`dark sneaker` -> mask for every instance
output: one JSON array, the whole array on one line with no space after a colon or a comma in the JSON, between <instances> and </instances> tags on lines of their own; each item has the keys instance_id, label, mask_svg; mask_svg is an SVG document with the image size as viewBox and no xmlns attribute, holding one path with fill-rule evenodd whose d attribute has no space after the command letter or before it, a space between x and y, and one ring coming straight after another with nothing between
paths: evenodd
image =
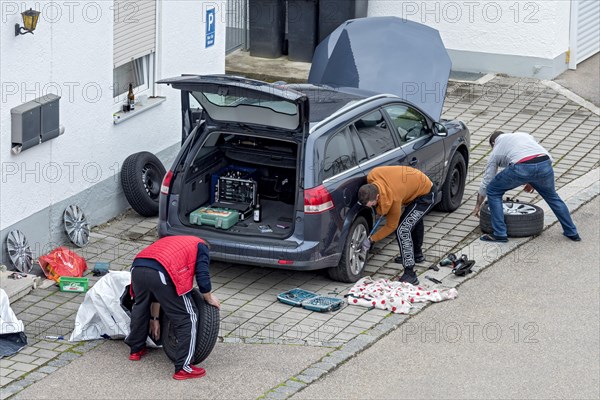
<instances>
[{"instance_id":1,"label":"dark sneaker","mask_svg":"<svg viewBox=\"0 0 600 400\"><path fill-rule=\"evenodd\" d=\"M129 359L133 361L139 361L147 352L147 348L143 348L143 349L137 352L133 353L130 354Z\"/></svg>"},{"instance_id":2,"label":"dark sneaker","mask_svg":"<svg viewBox=\"0 0 600 400\"><path fill-rule=\"evenodd\" d=\"M504 243L508 242L508 238L506 237L502 237L496 236L492 234L484 234L486 235L482 235L480 238L481 241L492 242Z\"/></svg>"},{"instance_id":3,"label":"dark sneaker","mask_svg":"<svg viewBox=\"0 0 600 400\"><path fill-rule=\"evenodd\" d=\"M416 274L413 269L413 271L405 271L398 281L400 282L404 282L409 283L413 285L418 285L419 281Z\"/></svg>"},{"instance_id":4,"label":"dark sneaker","mask_svg":"<svg viewBox=\"0 0 600 400\"><path fill-rule=\"evenodd\" d=\"M581 241L581 236L580 238L579 234L574 234L576 235L570 235L572 236L566 235L564 235L568 238L573 241L577 242Z\"/></svg>"},{"instance_id":5,"label":"dark sneaker","mask_svg":"<svg viewBox=\"0 0 600 400\"><path fill-rule=\"evenodd\" d=\"M421 263L426 262L426 259L423 254L419 256L415 256L415 263ZM399 264L403 264L402 260L403 261L401 256L397 256L394 260L394 262Z\"/></svg>"}]
</instances>

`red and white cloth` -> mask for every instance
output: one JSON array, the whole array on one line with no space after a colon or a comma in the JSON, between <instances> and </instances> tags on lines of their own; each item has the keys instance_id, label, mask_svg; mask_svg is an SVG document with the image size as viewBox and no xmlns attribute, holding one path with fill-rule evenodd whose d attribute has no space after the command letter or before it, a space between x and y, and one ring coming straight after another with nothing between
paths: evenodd
<instances>
[{"instance_id":1,"label":"red and white cloth","mask_svg":"<svg viewBox=\"0 0 600 400\"><path fill-rule=\"evenodd\" d=\"M430 301L437 302L455 298L459 295L455 288L445 289L431 289L419 286L414 286L408 283L403 282L391 281L387 279L382 279L374 280L370 277L365 277L358 281L349 291L347 298L350 305L356 305L366 307L373 307L390 311L394 313L408 314L411 308L413 303Z\"/></svg>"}]
</instances>

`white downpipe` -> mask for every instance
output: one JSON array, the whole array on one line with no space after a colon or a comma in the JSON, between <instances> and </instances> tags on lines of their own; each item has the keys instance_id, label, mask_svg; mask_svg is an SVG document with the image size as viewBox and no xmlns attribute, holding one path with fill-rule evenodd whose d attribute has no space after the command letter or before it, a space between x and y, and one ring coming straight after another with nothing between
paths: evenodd
<instances>
[{"instance_id":1,"label":"white downpipe","mask_svg":"<svg viewBox=\"0 0 600 400\"><path fill-rule=\"evenodd\" d=\"M568 67L570 69L575 70L577 65L577 40L578 22L578 18L579 0L571 0L570 11L570 20L569 41L569 45L570 55Z\"/></svg>"}]
</instances>

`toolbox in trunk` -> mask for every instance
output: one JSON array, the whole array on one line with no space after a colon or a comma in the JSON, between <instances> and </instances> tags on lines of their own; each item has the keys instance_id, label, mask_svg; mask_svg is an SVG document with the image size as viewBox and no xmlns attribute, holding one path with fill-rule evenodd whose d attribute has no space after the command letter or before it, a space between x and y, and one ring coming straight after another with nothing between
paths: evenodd
<instances>
[{"instance_id":1,"label":"toolbox in trunk","mask_svg":"<svg viewBox=\"0 0 600 400\"><path fill-rule=\"evenodd\" d=\"M256 169L252 168L229 165L212 174L211 181L213 190L211 193L211 203L220 202L230 202L247 203L253 206L256 201L257 186L256 179Z\"/></svg>"},{"instance_id":2,"label":"toolbox in trunk","mask_svg":"<svg viewBox=\"0 0 600 400\"><path fill-rule=\"evenodd\" d=\"M254 179L257 169L237 166L227 166L216 173L212 175L213 193L211 207L216 208L224 208L238 211L240 220L243 220L251 214L257 199L257 181Z\"/></svg>"},{"instance_id":3,"label":"toolbox in trunk","mask_svg":"<svg viewBox=\"0 0 600 400\"><path fill-rule=\"evenodd\" d=\"M222 229L229 229L239 221L239 214L237 210L234 210L223 208L201 207L190 214L190 223L198 225L207 225Z\"/></svg>"}]
</instances>

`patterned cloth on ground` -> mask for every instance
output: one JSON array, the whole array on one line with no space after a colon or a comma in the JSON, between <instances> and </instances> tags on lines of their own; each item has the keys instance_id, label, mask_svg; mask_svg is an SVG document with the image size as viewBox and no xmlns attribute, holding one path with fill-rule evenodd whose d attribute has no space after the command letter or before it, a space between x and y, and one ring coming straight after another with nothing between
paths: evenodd
<instances>
[{"instance_id":1,"label":"patterned cloth on ground","mask_svg":"<svg viewBox=\"0 0 600 400\"><path fill-rule=\"evenodd\" d=\"M390 311L394 313L408 314L411 308L412 303L429 301L438 302L445 300L457 298L458 293L455 288L447 289L432 289L419 286L414 286L408 283L403 282L391 281L388 279L382 279L374 280L370 277L364 277L355 284L350 290L348 294L348 304L381 309Z\"/></svg>"}]
</instances>

